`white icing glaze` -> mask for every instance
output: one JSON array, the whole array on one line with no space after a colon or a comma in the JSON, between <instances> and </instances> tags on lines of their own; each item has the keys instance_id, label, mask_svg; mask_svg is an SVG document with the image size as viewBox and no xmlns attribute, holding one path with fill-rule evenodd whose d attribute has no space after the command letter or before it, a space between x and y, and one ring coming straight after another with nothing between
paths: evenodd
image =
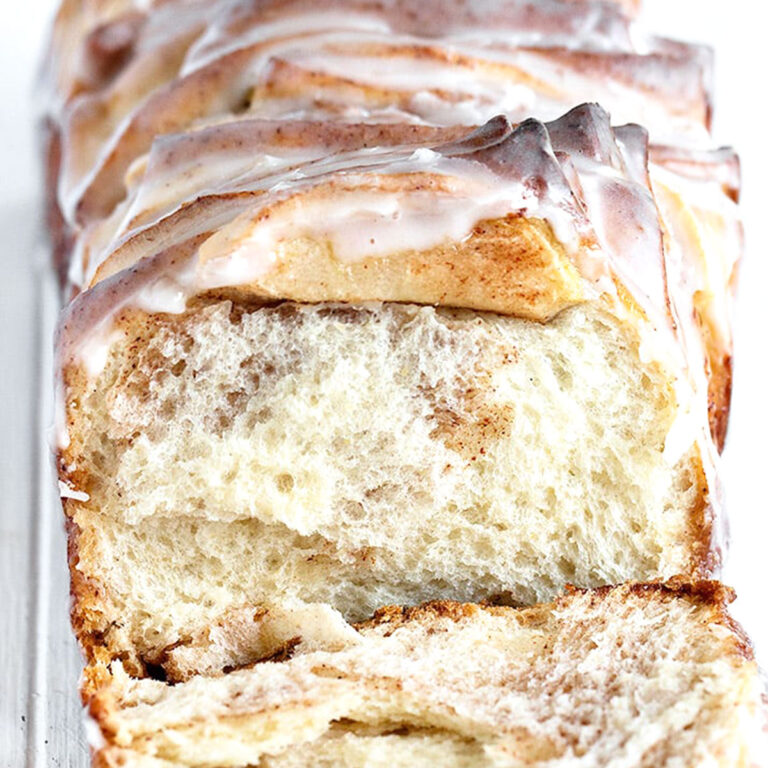
<instances>
[{"instance_id":1,"label":"white icing glaze","mask_svg":"<svg viewBox=\"0 0 768 768\"><path fill-rule=\"evenodd\" d=\"M467 44L493 48L529 47L576 48L604 51L631 51L635 37L650 51L653 46L636 31L632 35L626 19L608 6L593 4L574 9L552 0L539 0L538 7L525 2L501 2L497 0L474 0L470 5L429 9L422 3L348 4L340 9L337 3L328 3L320 10L316 5L296 3L276 18L262 12L257 23L233 24L231 16L237 16L237 4L231 5L236 14L229 14L225 4L206 32L191 49L187 57L186 72L201 67L234 50L273 40L313 35L325 31L351 29L364 33L374 32L387 37L397 36L406 39L420 33L427 39L443 39L449 44ZM413 21L409 15L409 7L423 18Z\"/></svg>"},{"instance_id":2,"label":"white icing glaze","mask_svg":"<svg viewBox=\"0 0 768 768\"><path fill-rule=\"evenodd\" d=\"M70 446L71 440L69 433L66 410L66 395L61 373L60 367L56 366L56 377L53 406L54 416L54 420L52 434L52 448L56 449L65 450Z\"/></svg>"},{"instance_id":3,"label":"white icing glaze","mask_svg":"<svg viewBox=\"0 0 768 768\"><path fill-rule=\"evenodd\" d=\"M233 113L251 89L273 84L273 64L280 63L303 69L309 79L289 81L299 90L289 95L258 97L251 106L253 115L291 119L322 116L345 120L417 119L436 124L480 124L501 110L517 121L532 114L551 120L571 105L600 95L618 122L642 118L656 135L703 134L702 58L694 48L674 47L652 39L644 41L645 56L635 55L629 25L612 9L594 4L572 9L557 3L492 3L486 8L473 4L457 5L445 19L416 3L352 4L342 9L331 3L321 11L311 3L270 6L249 18L246 5L222 1L208 4L193 3L182 18L184 27L207 29L189 49L182 72L164 100L137 100L132 111L105 92L106 117L75 141L77 148L65 141L65 171L62 177L61 204L70 222L75 220L79 201L89 194L91 201L106 197L98 186L119 184L119 178L99 176L118 148L132 142L139 125L148 125L154 110L158 110L158 132L168 123L166 109L174 92L195 84L189 79L218 67L231 68L231 77L206 95L204 85L190 88L188 99L205 102L203 120ZM149 15L151 22L140 38L135 56L153 57L165 24L172 33L175 4ZM352 81L369 90L386 86L400 93L391 104L359 93L353 97L346 86ZM320 87L313 78L324 72L336 81ZM230 60L233 52L250 55L245 66ZM86 169L66 162L66 158L87 158ZM419 45L424 55L407 57L408 48ZM138 155L148 150L143 139L134 143ZM102 142L94 131L109 128ZM416 21L407 21L406 7L414 12Z\"/></svg>"},{"instance_id":4,"label":"white icing glaze","mask_svg":"<svg viewBox=\"0 0 768 768\"><path fill-rule=\"evenodd\" d=\"M77 359L84 365L87 375L92 379L98 376L103 370L107 362L112 345L120 338L120 333L113 328L113 317L104 319L99 325L90 331L83 341ZM144 290L133 298L136 303L143 303Z\"/></svg>"},{"instance_id":5,"label":"white icing glaze","mask_svg":"<svg viewBox=\"0 0 768 768\"><path fill-rule=\"evenodd\" d=\"M651 163L650 173L658 202L670 232L665 251L670 294L678 326L678 342L688 363L677 382L676 391L686 387L692 404L688 412L689 429L694 429L696 414L706 412L708 405L707 347L699 327L699 311L694 305L694 297L703 293L707 298L705 322L709 324L710 344L715 344L727 355L730 350L730 306L735 265L742 249L741 231L736 204L730 199L721 185L706 178L691 177L672 171L658 163ZM715 471L717 452L707 429L697 442L708 455L705 465L708 481L713 489L717 482Z\"/></svg>"},{"instance_id":6,"label":"white icing glaze","mask_svg":"<svg viewBox=\"0 0 768 768\"><path fill-rule=\"evenodd\" d=\"M86 502L90 500L90 496L86 492L79 491L62 481L58 481L58 487L60 496L64 499L71 499L82 502Z\"/></svg>"},{"instance_id":7,"label":"white icing glaze","mask_svg":"<svg viewBox=\"0 0 768 768\"><path fill-rule=\"evenodd\" d=\"M371 33L387 36L391 33L390 25L383 19L369 14L358 13L351 9L346 11L319 11L289 16L248 26L244 34L234 36L228 35L222 27L222 19L218 16L190 50L180 75L184 76L235 50L249 46L286 38L293 40L309 35L316 35L324 31L336 32L348 29L360 34Z\"/></svg>"},{"instance_id":8,"label":"white icing glaze","mask_svg":"<svg viewBox=\"0 0 768 768\"><path fill-rule=\"evenodd\" d=\"M211 288L246 283L267 273L277 263L280 244L297 236L330 240L334 256L342 262L358 261L406 250L426 250L447 242L464 240L480 220L503 217L510 212L524 212L536 216L536 199L509 196L523 192L520 188L510 190L502 187L473 194L440 197L430 192L403 193L357 192L294 210L278 218L272 217L234 247L226 230L218 233L201 248L201 257L211 252L222 254L206 262L199 273L200 287Z\"/></svg>"},{"instance_id":9,"label":"white icing glaze","mask_svg":"<svg viewBox=\"0 0 768 768\"><path fill-rule=\"evenodd\" d=\"M137 193L124 216L125 222L130 222L146 211L157 211L157 218L174 209L180 200L189 199L221 190L246 188L250 179L273 175L284 169L308 162L316 156L315 152L288 149L280 156L265 153L248 157L234 153L228 155L221 153L213 164L204 160L190 160L181 167L177 166L156 172L138 186ZM119 228L124 231L129 227L124 225Z\"/></svg>"}]
</instances>

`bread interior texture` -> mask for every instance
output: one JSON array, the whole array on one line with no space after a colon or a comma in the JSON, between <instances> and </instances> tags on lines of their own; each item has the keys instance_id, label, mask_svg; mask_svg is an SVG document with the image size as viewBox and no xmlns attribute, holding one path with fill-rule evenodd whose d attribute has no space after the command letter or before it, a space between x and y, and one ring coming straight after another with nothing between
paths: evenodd
<instances>
[{"instance_id":1,"label":"bread interior texture","mask_svg":"<svg viewBox=\"0 0 768 768\"><path fill-rule=\"evenodd\" d=\"M123 657L164 666L172 677L211 672L259 658L304 629L255 630L271 607L327 605L352 623L368 617L380 606L443 599L527 604L552 598L569 583L584 587L694 572L691 519L703 491L692 455L672 463L664 455L665 440L680 411L667 372L659 365L642 363L636 335L593 302L566 309L547 324L477 312L398 304L249 306L219 299L177 315L121 314L104 370L91 380L74 369L69 376L70 455L88 502L71 502L76 532L75 572L100 598L75 606L76 623Z\"/></svg>"},{"instance_id":2,"label":"bread interior texture","mask_svg":"<svg viewBox=\"0 0 768 768\"><path fill-rule=\"evenodd\" d=\"M333 652L307 651L299 645L291 659L258 665L215 678L199 678L174 686L150 680L127 679L119 673L114 687L120 707L101 717L114 734L114 744L189 766L258 766L262 768L411 765L416 766L628 766L750 765L747 751L759 729L760 683L747 644L716 604L642 586L574 596L552 605L521 610L442 604L426 606L361 629L347 646Z\"/></svg>"}]
</instances>

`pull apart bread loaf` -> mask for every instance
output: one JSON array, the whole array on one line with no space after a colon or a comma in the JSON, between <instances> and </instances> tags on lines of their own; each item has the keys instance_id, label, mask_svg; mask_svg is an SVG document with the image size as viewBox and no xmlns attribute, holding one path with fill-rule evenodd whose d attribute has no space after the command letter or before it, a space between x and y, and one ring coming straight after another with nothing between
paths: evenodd
<instances>
[{"instance_id":1,"label":"pull apart bread loaf","mask_svg":"<svg viewBox=\"0 0 768 768\"><path fill-rule=\"evenodd\" d=\"M201 4L165 3L145 16L120 16L85 39L86 55L130 26L133 55L97 83L71 76L61 120L61 208L78 240L71 257L83 291L68 307L61 324L62 416L59 465L71 535L75 627L88 654L105 648L135 675L159 668L174 680L267 656L285 640L333 618L341 631L385 604L444 599L532 602L553 597L568 583L591 586L631 579L710 575L719 561L712 445L722 439L727 411L729 342L725 308L739 231L731 209L733 156L655 144L649 177L646 132L633 125L612 129L601 107L580 106L552 123L494 117L478 129L466 124L495 113L550 113L575 96L598 94L608 77L623 82L614 106L691 134L706 130L705 56L697 49L654 40L651 54L631 53L626 23L608 6L495 3L479 14L475 5L439 4L331 4L322 15L305 3ZM678 75L660 78L657 58L681 66ZM586 50L562 46L582 24ZM157 72L175 45L183 62ZM531 47L547 31L552 45Z\"/></svg>"},{"instance_id":2,"label":"pull apart bread loaf","mask_svg":"<svg viewBox=\"0 0 768 768\"><path fill-rule=\"evenodd\" d=\"M742 661L717 597L639 586L572 596L560 604L525 611L471 606L479 601L511 606L553 600L570 584L586 589L627 581L709 578L717 573L723 540L715 462L727 429L731 344L728 310L741 233L737 215L738 160L729 149L708 149L710 56L703 48L640 35L617 4L541 1L238 2L65 0L53 30L48 165L57 190L49 209L57 258L73 295L59 326L58 468L69 532L74 626L89 665L83 688L110 744L100 759L107 765L162 758L158 765L378 765L390 749L426 764L489 765L558 760L570 750L596 766L620 734L613 721L579 744L472 710L476 674L493 702L513 694L558 734L554 710L537 714L522 669L533 659L537 685L566 685L547 637L604 625L613 604L626 613L608 632L619 656L620 634L646 631L649 611L688 649L731 647L705 697L694 701L718 722L700 748L721 762L745 746L732 725L752 706L753 664ZM683 720L655 721L646 764L680 764L666 738ZM625 689L674 648L660 641L627 658ZM451 716L426 701L466 674ZM711 672L703 660L678 679L699 697ZM421 703L393 695L412 674L426 697ZM357 627L383 606L445 601L413 612L386 612ZM606 682L583 692L592 705L614 689ZM497 675L502 660L520 667L508 681Z\"/></svg>"}]
</instances>

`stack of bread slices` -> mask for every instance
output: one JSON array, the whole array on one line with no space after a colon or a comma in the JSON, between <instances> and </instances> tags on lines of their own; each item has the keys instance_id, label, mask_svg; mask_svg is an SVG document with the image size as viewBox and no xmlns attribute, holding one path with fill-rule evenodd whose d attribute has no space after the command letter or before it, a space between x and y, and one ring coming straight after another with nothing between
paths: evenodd
<instances>
[{"instance_id":1,"label":"stack of bread slices","mask_svg":"<svg viewBox=\"0 0 768 768\"><path fill-rule=\"evenodd\" d=\"M48 214L55 258L67 300L57 337L57 467L69 538L73 625L86 660L81 693L97 726L94 765L231 768L427 766L758 766L766 759L766 706L750 643L726 612L733 593L716 581L725 546L716 467L727 429L731 382L730 301L741 242L738 157L711 144L710 50L645 34L633 19L638 3L544 0L62 0L46 69Z\"/></svg>"}]
</instances>

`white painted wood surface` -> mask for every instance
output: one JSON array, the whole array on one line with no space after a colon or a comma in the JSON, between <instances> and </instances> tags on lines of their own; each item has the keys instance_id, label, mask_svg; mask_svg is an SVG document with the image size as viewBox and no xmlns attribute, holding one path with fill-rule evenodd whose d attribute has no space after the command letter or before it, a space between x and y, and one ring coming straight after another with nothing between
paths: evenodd
<instances>
[{"instance_id":1,"label":"white painted wood surface","mask_svg":"<svg viewBox=\"0 0 768 768\"><path fill-rule=\"evenodd\" d=\"M2 605L0 644L0 765L6 768L85 768L88 764L88 750L84 739L82 709L77 696L80 656L68 626L69 597L65 539L61 511L55 489L48 439L51 409L52 340L57 304L53 278L48 268L47 255L30 223L37 218L35 200L5 208L0 218L7 258L15 260L14 269L0 280L0 327L14 332L3 334L0 388L0 423L2 427L2 470L0 474L0 598Z\"/></svg>"},{"instance_id":2,"label":"white painted wood surface","mask_svg":"<svg viewBox=\"0 0 768 768\"><path fill-rule=\"evenodd\" d=\"M46 250L30 242L29 222L35 215L28 204L0 218L0 231L12 234L5 244L18 247L18 261L27 260L2 282L2 327L15 329L13 336L4 335L0 396L3 441L0 522L0 600L4 602L0 651L0 765L9 768L47 768L51 767L84 768L88 765L88 751L84 736L82 711L77 694L77 682L82 662L69 628L69 600L66 546L60 505L56 496L48 438L51 409L52 336L58 307L53 278L48 268Z\"/></svg>"},{"instance_id":3,"label":"white painted wood surface","mask_svg":"<svg viewBox=\"0 0 768 768\"><path fill-rule=\"evenodd\" d=\"M81 661L68 627L69 604L64 533L48 457L47 430L50 423L50 359L55 307L55 293L43 249L32 124L31 77L55 0L2 1L3 12L14 6L0 32L0 239L4 267L0 276L0 768L85 768L88 763L83 714L75 689ZM732 0L726 5L716 0L646 0L646 25L660 33L715 43L717 58L716 136L718 140L735 144L742 154L745 180L744 214L748 230L748 256L743 267L737 315L737 350L734 404L724 472L733 541L724 579L736 587L741 596L733 608L752 636L765 664L768 657L768 611L765 606L768 515L764 478L768 476L768 374L766 292L768 285L768 260L762 240L768 166L763 134L766 109L763 96L765 9L751 0Z\"/></svg>"}]
</instances>

